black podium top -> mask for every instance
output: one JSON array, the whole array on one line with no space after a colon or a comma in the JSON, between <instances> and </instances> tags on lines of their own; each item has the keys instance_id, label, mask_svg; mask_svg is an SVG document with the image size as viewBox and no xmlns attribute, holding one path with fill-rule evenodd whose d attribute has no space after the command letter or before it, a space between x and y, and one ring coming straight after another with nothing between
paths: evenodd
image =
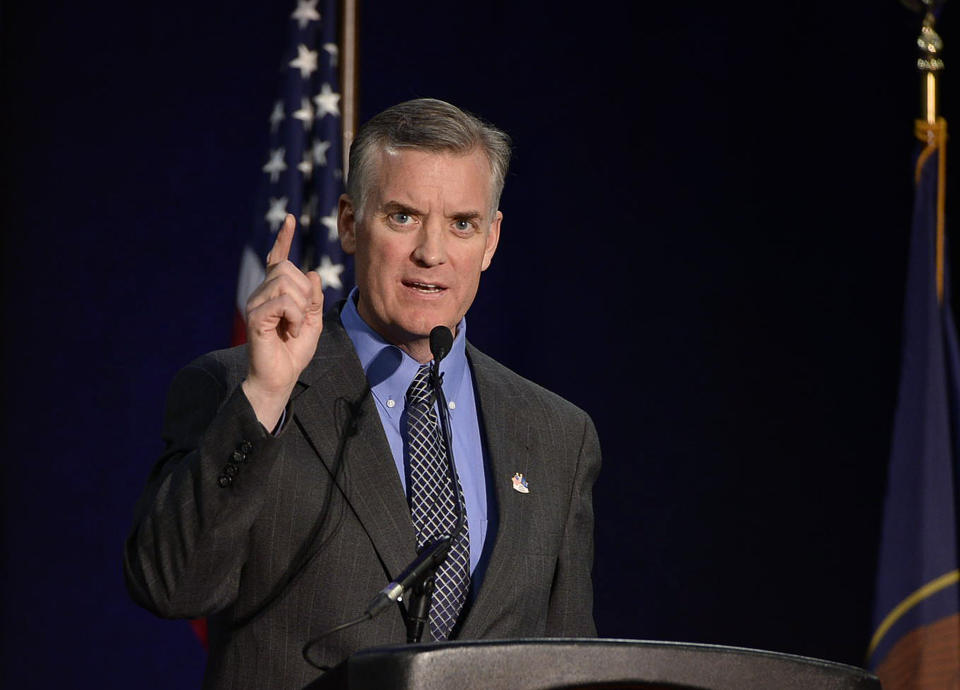
<instances>
[{"instance_id":1,"label":"black podium top","mask_svg":"<svg viewBox=\"0 0 960 690\"><path fill-rule=\"evenodd\" d=\"M806 657L750 649L701 644L603 639L531 639L515 640L437 643L373 648L356 653L322 678L315 688L348 688L352 690L449 690L498 689L523 690L623 688L721 690L775 689L780 690L881 690L878 679L860 668Z\"/></svg>"}]
</instances>

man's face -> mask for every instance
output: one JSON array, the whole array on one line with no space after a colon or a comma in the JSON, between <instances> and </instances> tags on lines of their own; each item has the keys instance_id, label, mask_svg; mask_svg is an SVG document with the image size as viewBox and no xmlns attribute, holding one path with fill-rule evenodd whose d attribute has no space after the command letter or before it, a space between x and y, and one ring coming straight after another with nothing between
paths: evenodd
<instances>
[{"instance_id":1,"label":"man's face","mask_svg":"<svg viewBox=\"0 0 960 690\"><path fill-rule=\"evenodd\" d=\"M491 170L485 155L478 150L466 155L402 149L379 153L379 163L374 167L361 222L357 221L350 197L341 197L339 212L341 244L347 253L355 254L355 266L359 295L358 313L386 340L409 351L416 349L421 352L432 328L443 324L453 331L476 297L481 272L488 268L498 243L502 213L491 214Z\"/></svg>"}]
</instances>

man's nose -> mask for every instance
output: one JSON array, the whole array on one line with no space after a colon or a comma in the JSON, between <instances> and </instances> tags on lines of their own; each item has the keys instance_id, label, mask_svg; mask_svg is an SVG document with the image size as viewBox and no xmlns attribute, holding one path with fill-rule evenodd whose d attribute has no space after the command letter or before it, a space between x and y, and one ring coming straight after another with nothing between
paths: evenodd
<instances>
[{"instance_id":1,"label":"man's nose","mask_svg":"<svg viewBox=\"0 0 960 690\"><path fill-rule=\"evenodd\" d=\"M418 232L418 241L413 253L413 260L420 265L428 267L443 264L446 260L444 231L440 220L433 220L428 217Z\"/></svg>"}]
</instances>

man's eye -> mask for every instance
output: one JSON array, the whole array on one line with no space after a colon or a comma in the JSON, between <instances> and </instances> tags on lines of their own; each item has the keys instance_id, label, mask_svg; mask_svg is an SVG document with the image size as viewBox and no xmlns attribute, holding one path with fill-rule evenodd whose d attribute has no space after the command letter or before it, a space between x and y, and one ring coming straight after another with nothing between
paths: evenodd
<instances>
[{"instance_id":1,"label":"man's eye","mask_svg":"<svg viewBox=\"0 0 960 690\"><path fill-rule=\"evenodd\" d=\"M400 212L391 214L390 218L394 223L402 225L407 224L412 220L410 215L405 213L398 213Z\"/></svg>"},{"instance_id":2,"label":"man's eye","mask_svg":"<svg viewBox=\"0 0 960 690\"><path fill-rule=\"evenodd\" d=\"M455 228L459 231L463 232L468 231L472 229L472 225L469 221L465 220L459 220L455 222Z\"/></svg>"}]
</instances>

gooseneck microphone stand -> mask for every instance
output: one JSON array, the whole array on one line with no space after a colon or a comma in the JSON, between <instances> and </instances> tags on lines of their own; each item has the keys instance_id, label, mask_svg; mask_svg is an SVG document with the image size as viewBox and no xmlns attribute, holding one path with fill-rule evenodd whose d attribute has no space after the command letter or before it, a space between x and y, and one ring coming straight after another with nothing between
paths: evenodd
<instances>
[{"instance_id":1,"label":"gooseneck microphone stand","mask_svg":"<svg viewBox=\"0 0 960 690\"><path fill-rule=\"evenodd\" d=\"M447 459L448 479L455 498L456 524L450 537L441 537L448 542L447 552L454 540L459 538L464 527L465 515L457 477L452 445L452 435L449 416L449 410L442 386L443 375L439 372L439 364L452 348L453 336L450 330L444 326L437 326L430 332L430 347L433 358L429 380L435 396ZM421 640L424 628L428 619L435 587L435 568L419 585L415 587L408 598L407 637L408 643L416 643Z\"/></svg>"}]
</instances>

